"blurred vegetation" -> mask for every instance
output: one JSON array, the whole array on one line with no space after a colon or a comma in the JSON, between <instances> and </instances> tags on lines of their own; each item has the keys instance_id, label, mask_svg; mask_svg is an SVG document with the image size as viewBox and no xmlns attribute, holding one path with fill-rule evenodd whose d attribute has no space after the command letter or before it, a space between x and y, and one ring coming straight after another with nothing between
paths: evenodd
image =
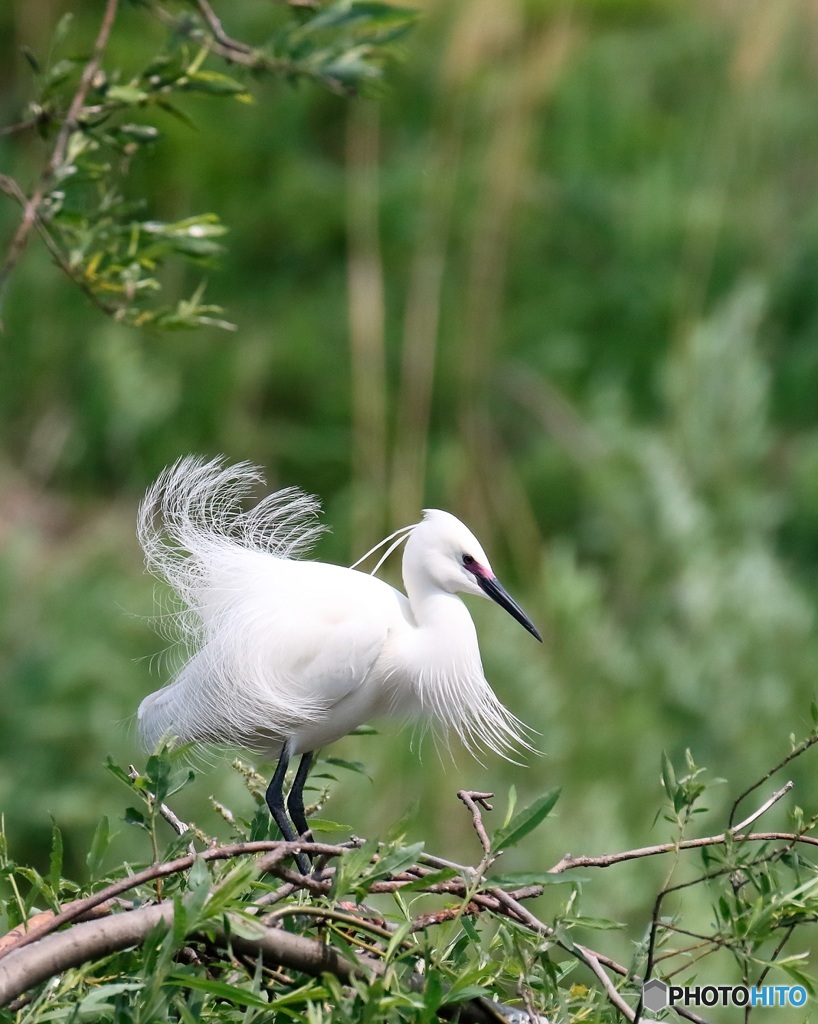
<instances>
[{"instance_id":1,"label":"blurred vegetation","mask_svg":"<svg viewBox=\"0 0 818 1024\"><path fill-rule=\"evenodd\" d=\"M296 483L322 496L331 532L318 553L347 563L426 505L452 509L478 533L501 576L547 637L543 649L487 605L474 606L488 676L506 704L541 733L544 756L527 766L440 759L388 724L380 737L345 739L334 752L366 763L372 779L346 776L331 792L332 816L377 837L411 806L409 833L458 858L475 842L467 824L451 814L452 793L463 786L533 797L558 784L564 792L542 848L508 852L521 870L573 853L602 853L668 837L655 816L663 749L679 764L686 749L723 784L709 795L717 813L807 731L818 652L818 343L818 16L814 3L674 0L427 0L376 89L356 100L313 82L279 80L209 58L205 67L240 81L242 93L174 93L183 117L156 109L159 138L143 141L118 186L125 205L144 200L142 223L224 225L215 269L180 260L172 230L157 275L165 312L196 295L236 328L165 332L164 312L140 331L103 313L55 267L47 248L34 238L4 286L0 343L0 661L5 713L0 717L0 804L14 857L46 863L52 813L65 834L66 864L81 862L100 813L120 814L117 791L101 767L107 753L140 762L130 721L138 702L160 679L150 660L161 643L149 630L153 585L142 573L132 526L140 494L165 464L190 451L253 459L267 468L270 487ZM19 124L40 87L23 50L47 68L56 24L71 11L60 52L88 55L101 11L86 0L13 1L0 8L0 124ZM104 62L126 84L168 31L137 5L124 5ZM604 911L643 935L661 868L647 862L623 871ZM0 170L28 188L37 180L50 143L29 130L0 136ZM207 796L240 803L240 783L218 765L185 791L185 816L216 829ZM263 39L267 7L246 3L222 11L235 38ZM814 764L808 754L793 766L794 803L815 812ZM21 213L14 199L0 196L0 240L11 242Z\"/></svg>"}]
</instances>

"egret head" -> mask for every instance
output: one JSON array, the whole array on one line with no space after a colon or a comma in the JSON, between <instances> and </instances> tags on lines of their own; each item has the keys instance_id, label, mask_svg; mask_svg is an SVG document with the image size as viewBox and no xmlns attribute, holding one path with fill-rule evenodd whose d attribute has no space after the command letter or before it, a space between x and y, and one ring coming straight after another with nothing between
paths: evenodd
<instances>
[{"instance_id":1,"label":"egret head","mask_svg":"<svg viewBox=\"0 0 818 1024\"><path fill-rule=\"evenodd\" d=\"M423 520L414 528L407 541L404 557L404 576L420 581L424 576L426 584L449 593L467 593L490 598L506 610L540 641L541 636L521 608L510 596L494 574L484 550L472 532L456 517L445 511L430 509L424 511Z\"/></svg>"}]
</instances>

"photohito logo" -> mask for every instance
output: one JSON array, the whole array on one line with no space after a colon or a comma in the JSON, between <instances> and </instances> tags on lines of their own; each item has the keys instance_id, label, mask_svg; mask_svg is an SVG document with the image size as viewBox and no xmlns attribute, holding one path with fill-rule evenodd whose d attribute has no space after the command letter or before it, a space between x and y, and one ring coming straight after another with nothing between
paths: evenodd
<instances>
[{"instance_id":1,"label":"photohito logo","mask_svg":"<svg viewBox=\"0 0 818 1024\"><path fill-rule=\"evenodd\" d=\"M679 1006L712 1007L716 1006L755 1007L801 1007L807 1002L807 989L799 985L770 985L758 986L706 985L686 986L670 985L658 979L652 979L643 986L642 1001L645 1008L655 1013L669 1007Z\"/></svg>"}]
</instances>

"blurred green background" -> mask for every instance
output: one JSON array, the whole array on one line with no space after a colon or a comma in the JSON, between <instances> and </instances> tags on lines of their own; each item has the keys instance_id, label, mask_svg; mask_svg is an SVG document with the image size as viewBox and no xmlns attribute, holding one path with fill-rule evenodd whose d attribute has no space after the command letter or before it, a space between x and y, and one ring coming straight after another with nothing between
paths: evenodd
<instances>
[{"instance_id":1,"label":"blurred green background","mask_svg":"<svg viewBox=\"0 0 818 1024\"><path fill-rule=\"evenodd\" d=\"M295 483L321 496L329 526L318 556L349 563L389 530L415 520L424 505L455 512L477 532L502 579L544 632L543 647L489 603L473 602L488 677L506 704L539 732L543 756L522 767L454 752L451 762L395 726L336 745L333 755L365 761L373 778L343 774L323 812L363 835L381 835L410 807L410 833L439 855L473 860L479 855L467 815L454 796L460 787L495 791L502 810L512 783L522 803L557 784L564 789L554 820L508 860L521 870L549 866L563 854L608 852L669 837L661 818L660 755L665 749L681 769L686 748L719 779L703 831L720 832L729 802L808 732L818 653L818 71L818 7L813 0L460 0L426 0L378 99L352 102L314 88L258 83L253 106L191 99L185 109L195 129L170 118L129 186L163 219L214 210L230 228L228 249L206 292L240 329L160 335L117 326L88 304L34 242L5 290L0 354L0 805L15 858L45 862L52 814L77 865L101 814L121 821L127 794L103 766L105 756L142 763L132 719L141 697L165 681L152 657L165 643L150 628L155 583L143 573L133 525L141 493L165 465L188 451L259 462L272 488ZM12 0L0 6L0 124L17 120L31 88L21 46L43 55L61 12L76 12L72 38L87 47L100 16L98 3ZM176 811L218 831L210 795L248 814L251 801L228 763L204 768ZM662 864L619 869L606 914L647 920L633 893L663 876ZM126 64L162 36L138 9L127 8L108 57ZM30 184L45 152L37 138L0 137L0 168ZM815 756L795 765L793 802L816 811ZM264 6L247 0L224 11L237 35L265 17ZM173 267L165 284L173 295L196 286L197 273ZM20 211L2 199L0 237L5 250ZM764 822L785 825L783 804Z\"/></svg>"}]
</instances>

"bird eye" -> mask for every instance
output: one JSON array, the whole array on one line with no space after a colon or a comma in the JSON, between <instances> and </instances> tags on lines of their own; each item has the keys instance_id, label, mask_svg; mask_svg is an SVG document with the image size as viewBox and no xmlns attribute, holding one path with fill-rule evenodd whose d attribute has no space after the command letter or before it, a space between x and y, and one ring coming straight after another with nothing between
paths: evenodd
<instances>
[{"instance_id":1,"label":"bird eye","mask_svg":"<svg viewBox=\"0 0 818 1024\"><path fill-rule=\"evenodd\" d=\"M462 559L463 565L468 568L472 568L477 563L474 557L468 554L463 554Z\"/></svg>"}]
</instances>

